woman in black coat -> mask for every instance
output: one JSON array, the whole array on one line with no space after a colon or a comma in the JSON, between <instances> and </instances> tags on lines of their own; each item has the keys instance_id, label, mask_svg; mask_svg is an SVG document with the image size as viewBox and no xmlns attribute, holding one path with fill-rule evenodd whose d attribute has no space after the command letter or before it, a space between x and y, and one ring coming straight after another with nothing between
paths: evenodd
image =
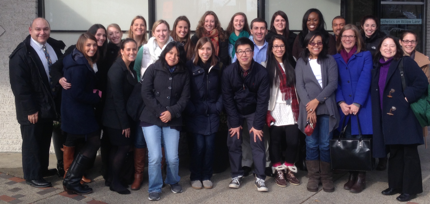
<instances>
[{"instance_id":1,"label":"woman in black coat","mask_svg":"<svg viewBox=\"0 0 431 204\"><path fill-rule=\"evenodd\" d=\"M427 90L428 86L428 82L426 77L415 61L408 57L402 57L403 53L400 46L394 38L389 36L384 38L377 48L378 52L374 61L374 68L372 72L371 96L372 98L373 144L374 157L382 157L386 155L385 147L389 149L390 157L389 157L388 180L389 188L381 192L384 195L392 195L402 193L397 198L398 201L408 201L416 196L417 194L422 192L422 185L421 168L419 155L417 150L417 146L424 143L422 135L422 129L409 104L416 102ZM405 88L403 87L400 66L404 70Z\"/></svg>"},{"instance_id":2,"label":"woman in black coat","mask_svg":"<svg viewBox=\"0 0 431 204\"><path fill-rule=\"evenodd\" d=\"M63 61L64 67L64 75L74 85L69 89L62 92L61 119L61 129L68 135L64 147L67 149L73 149L78 140L85 140L85 145L77 155L67 172L63 182L64 189L70 194L84 194L93 193L92 189L85 185L80 184L84 172L92 162L100 145L100 128L95 115L94 107L99 103L102 93L96 88L97 80L96 74L97 70L96 61L97 63L98 53L96 39L93 35L86 33L80 36L75 48L70 55L66 56ZM73 157L73 154L64 154L68 155Z\"/></svg>"},{"instance_id":3,"label":"woman in black coat","mask_svg":"<svg viewBox=\"0 0 431 204\"><path fill-rule=\"evenodd\" d=\"M289 54L291 55L294 42L297 36L297 34L296 34L291 31L290 31L288 18L285 12L284 12L280 10L274 13L271 19L270 30L269 28L268 33L265 37L265 40L269 43L270 39L271 40L272 36L276 35L276 34L284 36L284 37L287 41L286 49Z\"/></svg>"},{"instance_id":4,"label":"woman in black coat","mask_svg":"<svg viewBox=\"0 0 431 204\"><path fill-rule=\"evenodd\" d=\"M120 47L120 55L111 67L108 73L108 79L106 96L106 100L103 112L103 123L105 132L111 143L112 147L111 147L109 163L109 176L108 183L110 183L110 190L117 192L120 194L130 194L130 191L119 182L119 173L124 159L130 147L132 139L130 138L131 134L131 129L133 122L131 118L127 114L126 108L127 100L132 92L134 87L137 82L136 77L136 72L132 69L129 68L131 63L135 60L137 52L137 44L133 39L129 38L121 42Z\"/></svg>"},{"instance_id":5,"label":"woman in black coat","mask_svg":"<svg viewBox=\"0 0 431 204\"><path fill-rule=\"evenodd\" d=\"M219 125L220 118L219 115L222 111L221 82L220 76L223 66L218 60L214 53L214 49L209 38L205 37L199 39L197 43L194 56L196 56L193 60L187 63L188 70L191 77L190 83L191 89L191 97L188 103L185 112L186 126L188 133L193 137L190 169L191 173L190 178L192 188L199 189L203 187L209 189L213 186L211 179L213 171L213 165L215 144L214 141Z\"/></svg>"},{"instance_id":6,"label":"woman in black coat","mask_svg":"<svg viewBox=\"0 0 431 204\"><path fill-rule=\"evenodd\" d=\"M385 34L379 30L377 17L376 17L372 15L367 15L362 18L361 23L361 35L365 43L366 50L371 52L372 56L374 56L376 52L380 52L378 51L377 47L381 42Z\"/></svg>"}]
</instances>

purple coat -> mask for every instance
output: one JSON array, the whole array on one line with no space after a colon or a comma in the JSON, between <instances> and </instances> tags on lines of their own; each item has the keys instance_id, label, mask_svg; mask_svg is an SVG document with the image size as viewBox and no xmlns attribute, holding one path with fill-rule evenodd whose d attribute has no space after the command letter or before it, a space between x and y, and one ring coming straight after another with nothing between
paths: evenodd
<instances>
[{"instance_id":1,"label":"purple coat","mask_svg":"<svg viewBox=\"0 0 431 204\"><path fill-rule=\"evenodd\" d=\"M369 51L364 51L353 55L346 64L341 55L339 54L333 55L338 65L338 87L336 93L336 102L338 103L342 101L349 105L355 103L360 104L359 112L357 117L350 117L351 121L351 131L352 135L357 135L359 134L357 122L358 116L362 132L363 135L369 135L373 134L371 100L370 90L371 82L371 71L373 67L372 57ZM342 122L345 116L342 112L340 107L338 106L340 117L339 131L343 126Z\"/></svg>"}]
</instances>

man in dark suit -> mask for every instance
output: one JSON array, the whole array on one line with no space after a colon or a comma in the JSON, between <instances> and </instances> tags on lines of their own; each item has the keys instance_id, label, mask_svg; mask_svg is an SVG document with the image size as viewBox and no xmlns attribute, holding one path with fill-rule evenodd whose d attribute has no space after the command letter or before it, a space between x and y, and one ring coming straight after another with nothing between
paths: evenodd
<instances>
[{"instance_id":1,"label":"man in dark suit","mask_svg":"<svg viewBox=\"0 0 431 204\"><path fill-rule=\"evenodd\" d=\"M58 118L54 98L55 88L52 84L49 73L50 67L62 54L60 49L64 49L65 45L62 41L58 41L50 38L50 27L48 22L42 18L36 18L32 22L29 28L29 36L21 43L17 47L10 56L9 67L10 81L12 90L15 97L16 113L18 122L19 122L23 141L22 146L22 158L24 178L28 184L34 187L51 187L51 183L43 179L44 176L49 176L55 174L56 170L48 170L49 152L53 123L53 119Z\"/></svg>"}]
</instances>

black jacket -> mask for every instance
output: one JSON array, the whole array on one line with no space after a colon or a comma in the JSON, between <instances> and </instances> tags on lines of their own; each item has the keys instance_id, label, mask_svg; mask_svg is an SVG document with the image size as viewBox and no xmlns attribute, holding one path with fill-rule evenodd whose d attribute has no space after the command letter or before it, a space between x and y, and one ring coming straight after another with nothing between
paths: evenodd
<instances>
[{"instance_id":1,"label":"black jacket","mask_svg":"<svg viewBox=\"0 0 431 204\"><path fill-rule=\"evenodd\" d=\"M118 129L126 129L131 127L132 119L128 115L126 109L127 100L132 92L135 84L138 83L136 79L136 73L132 68L128 70L125 63L121 58L117 58L117 59L114 63L109 70L108 74L108 78L105 104L103 111L103 125L111 128ZM132 76L131 71L133 74Z\"/></svg>"},{"instance_id":2,"label":"black jacket","mask_svg":"<svg viewBox=\"0 0 431 204\"><path fill-rule=\"evenodd\" d=\"M140 117L140 121L163 127L170 126L182 126L182 114L190 98L190 80L189 75L185 67L177 67L175 71L172 73L164 66L160 60L158 60L147 69L143 77L141 93L145 106L145 107ZM162 112L167 110L171 113L172 119L167 123L163 123L159 118Z\"/></svg>"},{"instance_id":3,"label":"black jacket","mask_svg":"<svg viewBox=\"0 0 431 204\"><path fill-rule=\"evenodd\" d=\"M58 113L47 75L40 59L37 53L30 44L31 37L29 34L24 41L18 45L9 57L10 58L9 65L9 74L11 87L15 98L17 120L22 125L30 124L27 116L38 112L39 121L57 119ZM54 39L50 38L47 41L53 48L58 58L62 56L61 50L64 49L65 45L62 41L58 41Z\"/></svg>"},{"instance_id":4,"label":"black jacket","mask_svg":"<svg viewBox=\"0 0 431 204\"><path fill-rule=\"evenodd\" d=\"M428 86L428 82L427 78L415 61L408 57L403 57L404 64L403 65L406 87L403 91L400 72L398 68L401 60L392 60L389 68L383 93L383 101L380 101L379 87L380 63L375 63L372 72L371 91L372 111L373 133L373 155L377 158L381 158L386 156L385 145L414 144L424 144L422 133L422 129L419 123L410 107L410 104L417 101L427 90ZM390 112L394 115L388 114L393 106L397 109ZM390 93L391 89L395 92ZM403 98L407 98L408 102ZM381 102L383 108L381 108ZM390 95L393 97L388 97Z\"/></svg>"},{"instance_id":5,"label":"black jacket","mask_svg":"<svg viewBox=\"0 0 431 204\"><path fill-rule=\"evenodd\" d=\"M87 60L82 53L75 49L72 53L66 56L63 61L64 67L64 75L72 85L70 89L62 91L61 120L62 120L61 129L66 132L72 134L77 134L81 135L95 132L99 130L99 125L96 120L94 108L99 102L100 100L98 93L93 93L93 90L96 89L97 78L93 69L89 64Z\"/></svg>"},{"instance_id":6,"label":"black jacket","mask_svg":"<svg viewBox=\"0 0 431 204\"><path fill-rule=\"evenodd\" d=\"M218 56L221 62L225 65L229 65L231 62L231 60L228 49L229 49L228 46L229 46L228 39L227 39L223 41L220 40L220 36L219 38L219 52L217 56ZM197 41L200 39L196 34L191 37L191 40L194 45L198 44L197 43Z\"/></svg>"},{"instance_id":7,"label":"black jacket","mask_svg":"<svg viewBox=\"0 0 431 204\"><path fill-rule=\"evenodd\" d=\"M361 31L361 35L363 39L365 44L366 50L371 52L372 56L374 57L375 54L378 46L383 38L384 36L385 38L385 33L382 32L378 30L376 30L374 34L369 38L366 37L364 31Z\"/></svg>"},{"instance_id":8,"label":"black jacket","mask_svg":"<svg viewBox=\"0 0 431 204\"><path fill-rule=\"evenodd\" d=\"M221 80L221 73L223 69L223 63L218 63L206 70L198 65L194 65L192 61L188 61L187 66L190 76L190 93L191 97L187 105L185 112L185 119L187 129L189 132L206 135L218 132L219 122L219 115L222 111Z\"/></svg>"},{"instance_id":9,"label":"black jacket","mask_svg":"<svg viewBox=\"0 0 431 204\"><path fill-rule=\"evenodd\" d=\"M269 98L269 80L267 71L264 67L253 60L248 74L244 79L242 76L241 68L238 61L230 65L223 71L222 78L222 90L223 104L228 116L229 127L238 127L241 125L240 120L240 115L246 115L255 113L254 118L253 126L255 129L262 130L265 123Z\"/></svg>"}]
</instances>

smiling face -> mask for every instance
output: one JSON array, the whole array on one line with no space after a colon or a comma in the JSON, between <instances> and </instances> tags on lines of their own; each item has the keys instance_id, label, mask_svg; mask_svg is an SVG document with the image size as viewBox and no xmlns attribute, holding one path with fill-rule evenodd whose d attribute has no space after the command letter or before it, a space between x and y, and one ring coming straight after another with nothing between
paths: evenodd
<instances>
[{"instance_id":1,"label":"smiling face","mask_svg":"<svg viewBox=\"0 0 431 204\"><path fill-rule=\"evenodd\" d=\"M41 44L45 44L47 40L50 36L50 28L48 23L45 19L41 18L38 18L34 20L31 26L30 28L29 26L29 33L33 39L37 42Z\"/></svg>"},{"instance_id":2,"label":"smiling face","mask_svg":"<svg viewBox=\"0 0 431 204\"><path fill-rule=\"evenodd\" d=\"M315 38L311 41L310 41L306 48L309 50L310 54L310 58L313 59L317 59L319 55L323 48L322 40L321 36L312 36Z\"/></svg>"},{"instance_id":3,"label":"smiling face","mask_svg":"<svg viewBox=\"0 0 431 204\"><path fill-rule=\"evenodd\" d=\"M315 12L311 12L308 17L307 20L307 24L306 22L307 28L310 31L315 31L317 28L319 24L320 20L318 14Z\"/></svg>"},{"instance_id":4,"label":"smiling face","mask_svg":"<svg viewBox=\"0 0 431 204\"><path fill-rule=\"evenodd\" d=\"M97 50L97 44L94 40L90 39L88 39L85 41L84 48L84 54L89 57L93 57L96 54Z\"/></svg>"},{"instance_id":5,"label":"smiling face","mask_svg":"<svg viewBox=\"0 0 431 204\"><path fill-rule=\"evenodd\" d=\"M170 51L166 53L165 58L166 61L168 65L172 67L173 66L177 65L179 61L179 54L176 48L177 47L173 47Z\"/></svg>"},{"instance_id":6,"label":"smiling face","mask_svg":"<svg viewBox=\"0 0 431 204\"><path fill-rule=\"evenodd\" d=\"M345 24L345 20L341 18L337 18L339 19L334 19L332 23L332 27L333 31L336 36L339 36L342 28L343 28Z\"/></svg>"},{"instance_id":7,"label":"smiling face","mask_svg":"<svg viewBox=\"0 0 431 204\"><path fill-rule=\"evenodd\" d=\"M124 49L122 49L120 50L122 58L124 62L129 63L135 60L137 53L137 44L134 42L126 42L128 43L124 44Z\"/></svg>"},{"instance_id":8,"label":"smiling face","mask_svg":"<svg viewBox=\"0 0 431 204\"><path fill-rule=\"evenodd\" d=\"M241 15L236 15L233 20L233 24L235 31L239 33L240 32L243 30L245 22L245 18Z\"/></svg>"},{"instance_id":9,"label":"smiling face","mask_svg":"<svg viewBox=\"0 0 431 204\"><path fill-rule=\"evenodd\" d=\"M141 19L135 19L135 20L132 25L131 28L134 36L141 36L145 34L146 27L145 22Z\"/></svg>"},{"instance_id":10,"label":"smiling face","mask_svg":"<svg viewBox=\"0 0 431 204\"><path fill-rule=\"evenodd\" d=\"M274 23L273 24L275 29L278 35L279 34L283 34L285 30L286 26L286 21L281 15L277 15L274 20Z\"/></svg>"},{"instance_id":11,"label":"smiling face","mask_svg":"<svg viewBox=\"0 0 431 204\"><path fill-rule=\"evenodd\" d=\"M168 40L169 36L168 37L169 30L166 24L162 23L160 24L159 24L153 32L153 36L155 37L158 44L161 45L165 45Z\"/></svg>"},{"instance_id":12,"label":"smiling face","mask_svg":"<svg viewBox=\"0 0 431 204\"><path fill-rule=\"evenodd\" d=\"M395 42L390 38L386 38L382 43L380 48L380 52L386 62L389 58L390 58L394 57L396 53L397 49Z\"/></svg>"},{"instance_id":13,"label":"smiling face","mask_svg":"<svg viewBox=\"0 0 431 204\"><path fill-rule=\"evenodd\" d=\"M356 44L356 36L354 31L352 30L346 30L342 33L341 37L341 41L342 45L347 52L349 52Z\"/></svg>"},{"instance_id":14,"label":"smiling face","mask_svg":"<svg viewBox=\"0 0 431 204\"><path fill-rule=\"evenodd\" d=\"M175 29L176 35L181 39L187 38L186 37L189 31L189 27L186 21L181 20L181 21L178 22Z\"/></svg>"},{"instance_id":15,"label":"smiling face","mask_svg":"<svg viewBox=\"0 0 431 204\"><path fill-rule=\"evenodd\" d=\"M237 58L241 67L245 68L249 68L250 65L253 58L253 48L249 47L251 46L247 44L242 44L244 45L238 45L236 52Z\"/></svg>"},{"instance_id":16,"label":"smiling face","mask_svg":"<svg viewBox=\"0 0 431 204\"><path fill-rule=\"evenodd\" d=\"M104 29L100 28L99 28L96 33L95 35L96 41L97 39L97 44L99 47L103 46L103 45L106 40L106 34Z\"/></svg>"},{"instance_id":17,"label":"smiling face","mask_svg":"<svg viewBox=\"0 0 431 204\"><path fill-rule=\"evenodd\" d=\"M273 42L272 53L273 53L275 57L278 62L282 62L282 58L285 52L285 45L282 40L279 39L275 39Z\"/></svg>"},{"instance_id":18,"label":"smiling face","mask_svg":"<svg viewBox=\"0 0 431 204\"><path fill-rule=\"evenodd\" d=\"M112 27L108 27L107 31L108 33L107 38L108 36L109 41L113 43L118 45L121 41L123 33L119 30L117 28L110 26Z\"/></svg>"},{"instance_id":19,"label":"smiling face","mask_svg":"<svg viewBox=\"0 0 431 204\"><path fill-rule=\"evenodd\" d=\"M258 44L264 43L266 34L267 34L267 29L265 23L261 22L254 22L252 26L251 33L252 37L253 35L253 40Z\"/></svg>"},{"instance_id":20,"label":"smiling face","mask_svg":"<svg viewBox=\"0 0 431 204\"><path fill-rule=\"evenodd\" d=\"M365 24L361 26L364 31L365 35L368 38L372 36L370 35L373 35L377 29L377 25L376 22L372 19L368 19L363 23Z\"/></svg>"},{"instance_id":21,"label":"smiling face","mask_svg":"<svg viewBox=\"0 0 431 204\"><path fill-rule=\"evenodd\" d=\"M199 58L203 61L201 62L205 63L211 58L212 54L212 48L210 42L206 42L206 43L202 45L202 47L198 49L198 52Z\"/></svg>"},{"instance_id":22,"label":"smiling face","mask_svg":"<svg viewBox=\"0 0 431 204\"><path fill-rule=\"evenodd\" d=\"M417 44L415 35L409 33L405 35L404 38L399 40L399 42L402 48L403 52L407 55L411 55L412 52L416 50L415 49Z\"/></svg>"},{"instance_id":23,"label":"smiling face","mask_svg":"<svg viewBox=\"0 0 431 204\"><path fill-rule=\"evenodd\" d=\"M207 15L205 18L204 27L207 32L208 32L212 31L215 27L215 19L213 15Z\"/></svg>"}]
</instances>

